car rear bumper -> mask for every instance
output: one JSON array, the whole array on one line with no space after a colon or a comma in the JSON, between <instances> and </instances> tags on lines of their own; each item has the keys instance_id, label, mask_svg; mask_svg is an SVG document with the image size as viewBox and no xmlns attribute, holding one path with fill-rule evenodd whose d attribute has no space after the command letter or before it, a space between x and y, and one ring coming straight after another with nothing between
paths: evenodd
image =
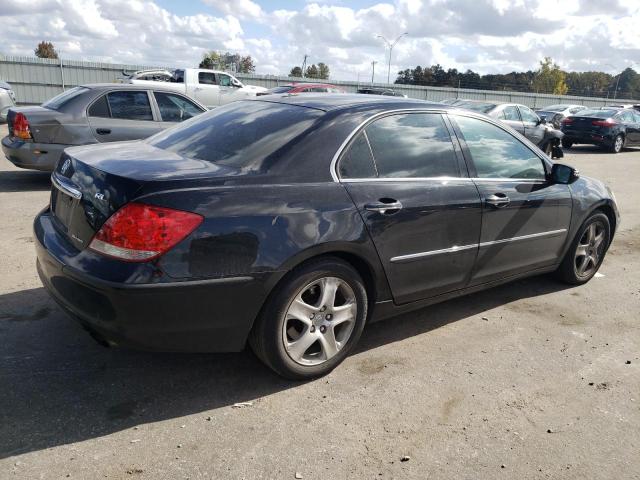
<instances>
[{"instance_id":1,"label":"car rear bumper","mask_svg":"<svg viewBox=\"0 0 640 480\"><path fill-rule=\"evenodd\" d=\"M609 134L602 134L583 132L568 132L564 132L564 140L579 144L611 145L613 141L613 135Z\"/></svg>"},{"instance_id":2,"label":"car rear bumper","mask_svg":"<svg viewBox=\"0 0 640 480\"><path fill-rule=\"evenodd\" d=\"M37 253L37 271L44 286L61 307L95 336L109 344L146 350L196 352L225 352L242 350L251 327L266 297L264 278L254 276L160 283L123 283L103 280L67 264L53 253L69 247L67 240L55 230L49 213L46 209L35 218L34 236ZM63 241L68 245L59 245Z\"/></svg>"},{"instance_id":3,"label":"car rear bumper","mask_svg":"<svg viewBox=\"0 0 640 480\"><path fill-rule=\"evenodd\" d=\"M57 144L47 144L31 142L27 142L7 136L2 139L2 149L7 159L15 165L21 168L45 171L53 171L57 163L65 148L71 145Z\"/></svg>"}]
</instances>

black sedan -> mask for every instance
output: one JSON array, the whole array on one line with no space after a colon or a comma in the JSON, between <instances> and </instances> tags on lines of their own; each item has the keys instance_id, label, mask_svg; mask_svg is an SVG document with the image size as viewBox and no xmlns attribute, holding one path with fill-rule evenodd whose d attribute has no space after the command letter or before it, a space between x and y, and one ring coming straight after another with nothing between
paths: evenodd
<instances>
[{"instance_id":1,"label":"black sedan","mask_svg":"<svg viewBox=\"0 0 640 480\"><path fill-rule=\"evenodd\" d=\"M72 146L118 141L143 139L206 111L205 107L193 100L172 90L157 87L151 88L137 85L115 84L89 84L69 89L39 106L15 107L8 110L8 134L2 141L2 149L7 159L18 167L44 171L53 171L65 148Z\"/></svg>"},{"instance_id":2,"label":"black sedan","mask_svg":"<svg viewBox=\"0 0 640 480\"><path fill-rule=\"evenodd\" d=\"M46 288L65 310L103 343L149 349L191 351L240 351L248 341L258 356L282 376L301 379L324 374L340 363L356 345L365 324L522 277L549 272L574 285L590 281L602 263L620 218L612 192L600 181L581 177L571 167L553 163L538 148L500 123L474 113L420 101L367 95L320 95L271 97L233 103L202 115L144 141L69 148L52 175L51 204L36 217L34 225L38 272Z\"/></svg>"},{"instance_id":3,"label":"black sedan","mask_svg":"<svg viewBox=\"0 0 640 480\"><path fill-rule=\"evenodd\" d=\"M640 146L640 112L633 109L606 108L600 109L592 109L584 110L575 115L569 116L562 121L562 130L565 135L562 141L564 148L570 148L575 144L590 144L599 146L613 153L618 153L626 146Z\"/></svg>"}]
</instances>

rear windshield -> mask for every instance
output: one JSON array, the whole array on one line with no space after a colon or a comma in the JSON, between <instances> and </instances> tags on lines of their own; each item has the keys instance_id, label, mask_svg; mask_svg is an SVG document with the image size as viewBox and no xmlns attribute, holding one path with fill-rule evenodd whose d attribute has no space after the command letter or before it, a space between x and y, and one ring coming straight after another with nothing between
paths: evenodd
<instances>
[{"instance_id":1,"label":"rear windshield","mask_svg":"<svg viewBox=\"0 0 640 480\"><path fill-rule=\"evenodd\" d=\"M559 104L557 105L551 105L543 108L544 111L559 112L564 110L570 107L570 105L565 105Z\"/></svg>"},{"instance_id":2,"label":"rear windshield","mask_svg":"<svg viewBox=\"0 0 640 480\"><path fill-rule=\"evenodd\" d=\"M455 106L466 109L482 113L486 113L490 111L496 107L496 104L480 102L463 102L465 101L455 104Z\"/></svg>"},{"instance_id":3,"label":"rear windshield","mask_svg":"<svg viewBox=\"0 0 640 480\"><path fill-rule=\"evenodd\" d=\"M612 117L618 113L619 113L619 110L592 110L586 109L588 110L583 110L579 112L576 116L583 117L602 118L606 119Z\"/></svg>"},{"instance_id":4,"label":"rear windshield","mask_svg":"<svg viewBox=\"0 0 640 480\"><path fill-rule=\"evenodd\" d=\"M288 92L294 88L293 86L281 86L279 87L275 87L267 91L268 93L273 94L285 93Z\"/></svg>"},{"instance_id":5,"label":"rear windshield","mask_svg":"<svg viewBox=\"0 0 640 480\"><path fill-rule=\"evenodd\" d=\"M64 106L68 102L74 98L88 91L89 89L85 87L75 87L61 93L42 104L42 107L57 110Z\"/></svg>"},{"instance_id":6,"label":"rear windshield","mask_svg":"<svg viewBox=\"0 0 640 480\"><path fill-rule=\"evenodd\" d=\"M286 104L250 100L235 102L203 114L149 138L147 142L156 147L173 152L185 157L207 161L248 171L259 168L261 161L274 153L307 130L324 113L318 110Z\"/></svg>"}]
</instances>

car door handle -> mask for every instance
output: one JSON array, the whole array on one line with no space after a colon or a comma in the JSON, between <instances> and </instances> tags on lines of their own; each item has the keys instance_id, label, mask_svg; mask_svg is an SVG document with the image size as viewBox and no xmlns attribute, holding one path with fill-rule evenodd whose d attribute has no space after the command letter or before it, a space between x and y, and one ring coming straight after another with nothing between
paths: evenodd
<instances>
[{"instance_id":1,"label":"car door handle","mask_svg":"<svg viewBox=\"0 0 640 480\"><path fill-rule=\"evenodd\" d=\"M97 128L96 131L97 134L102 135L106 135L111 133L111 129L103 128Z\"/></svg>"},{"instance_id":2,"label":"car door handle","mask_svg":"<svg viewBox=\"0 0 640 480\"><path fill-rule=\"evenodd\" d=\"M395 213L403 208L402 203L396 200L384 198L379 200L379 202L376 202L365 204L364 208L368 211L377 212L383 215L387 214L391 214Z\"/></svg>"},{"instance_id":3,"label":"car door handle","mask_svg":"<svg viewBox=\"0 0 640 480\"><path fill-rule=\"evenodd\" d=\"M194 91L200 91L203 89L200 87L196 87L195 86Z\"/></svg>"},{"instance_id":4,"label":"car door handle","mask_svg":"<svg viewBox=\"0 0 640 480\"><path fill-rule=\"evenodd\" d=\"M506 194L502 193L498 193L496 194L490 195L486 197L485 202L488 204L498 208L504 207L510 203L510 199Z\"/></svg>"}]
</instances>

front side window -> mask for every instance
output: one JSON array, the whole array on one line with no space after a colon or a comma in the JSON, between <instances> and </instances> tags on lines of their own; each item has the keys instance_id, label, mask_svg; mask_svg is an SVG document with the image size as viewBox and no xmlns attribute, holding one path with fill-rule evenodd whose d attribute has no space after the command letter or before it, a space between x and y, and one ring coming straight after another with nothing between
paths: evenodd
<instances>
[{"instance_id":1,"label":"front side window","mask_svg":"<svg viewBox=\"0 0 640 480\"><path fill-rule=\"evenodd\" d=\"M117 92L110 92L107 96L112 118L116 118L132 120L153 120L153 116L148 95L146 91L121 91Z\"/></svg>"},{"instance_id":2,"label":"front side window","mask_svg":"<svg viewBox=\"0 0 640 480\"><path fill-rule=\"evenodd\" d=\"M205 111L189 100L179 95L162 92L154 92L155 97L162 117L162 121L167 122L179 122L193 117Z\"/></svg>"},{"instance_id":3,"label":"front side window","mask_svg":"<svg viewBox=\"0 0 640 480\"><path fill-rule=\"evenodd\" d=\"M527 122L538 123L539 121L539 117L531 110L527 107L521 106L519 107L523 122Z\"/></svg>"},{"instance_id":4,"label":"front side window","mask_svg":"<svg viewBox=\"0 0 640 480\"><path fill-rule=\"evenodd\" d=\"M226 86L224 87L230 86L232 85L231 78L230 76L223 74L218 74L218 84L221 86Z\"/></svg>"},{"instance_id":5,"label":"front side window","mask_svg":"<svg viewBox=\"0 0 640 480\"><path fill-rule=\"evenodd\" d=\"M217 84L215 76L215 74L211 72L199 72L198 75L198 81L200 84L215 85Z\"/></svg>"},{"instance_id":6,"label":"front side window","mask_svg":"<svg viewBox=\"0 0 640 480\"><path fill-rule=\"evenodd\" d=\"M354 179L373 178L377 176L371 151L369 144L363 132L360 132L354 139L341 159L339 166L339 170L341 178L348 179Z\"/></svg>"},{"instance_id":7,"label":"front side window","mask_svg":"<svg viewBox=\"0 0 640 480\"><path fill-rule=\"evenodd\" d=\"M459 176L456 156L449 132L440 114L407 113L387 116L373 122L365 128L370 143L378 173L379 178L407 178L426 177Z\"/></svg>"},{"instance_id":8,"label":"front side window","mask_svg":"<svg viewBox=\"0 0 640 480\"><path fill-rule=\"evenodd\" d=\"M479 178L504 178L545 180L546 174L542 160L531 150L514 136L497 126L483 120L468 117L456 116L455 120L459 127L469 150Z\"/></svg>"}]
</instances>

